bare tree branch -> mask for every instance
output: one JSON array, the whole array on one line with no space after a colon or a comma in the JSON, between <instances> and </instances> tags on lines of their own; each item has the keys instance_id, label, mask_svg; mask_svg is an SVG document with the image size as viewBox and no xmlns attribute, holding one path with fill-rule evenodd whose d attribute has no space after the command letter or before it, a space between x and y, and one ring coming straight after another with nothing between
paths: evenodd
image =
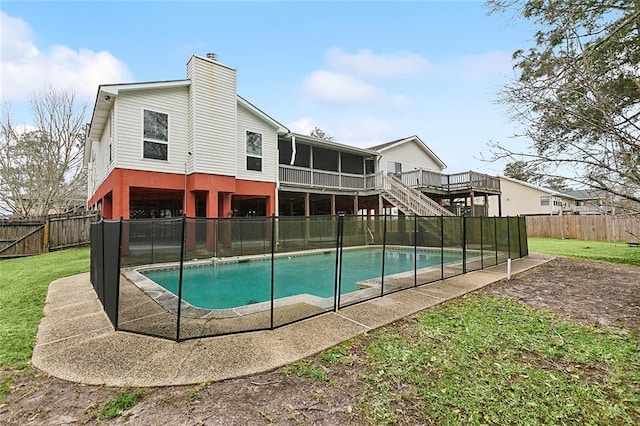
<instances>
[{"instance_id":1,"label":"bare tree branch","mask_svg":"<svg viewBox=\"0 0 640 426\"><path fill-rule=\"evenodd\" d=\"M85 203L86 172L83 167L84 120L86 113L86 104L78 104L73 92L61 89L47 88L34 94L31 100L32 117L35 130L20 129L14 122L9 107L5 105L0 123L0 209L17 216L42 215L62 212Z\"/></svg>"}]
</instances>

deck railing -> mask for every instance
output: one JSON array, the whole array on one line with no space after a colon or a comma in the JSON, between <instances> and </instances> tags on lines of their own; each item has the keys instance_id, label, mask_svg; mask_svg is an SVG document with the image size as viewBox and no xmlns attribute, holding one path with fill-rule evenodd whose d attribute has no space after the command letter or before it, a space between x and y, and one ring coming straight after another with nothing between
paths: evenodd
<instances>
[{"instance_id":1,"label":"deck railing","mask_svg":"<svg viewBox=\"0 0 640 426\"><path fill-rule=\"evenodd\" d=\"M327 171L293 166L279 165L279 178L281 183L300 186L330 188L352 190L368 190L379 189L381 186L381 181L371 174L367 175L352 174L348 173Z\"/></svg>"},{"instance_id":2,"label":"deck railing","mask_svg":"<svg viewBox=\"0 0 640 426\"><path fill-rule=\"evenodd\" d=\"M319 187L352 190L382 190L383 182L379 173L363 175L320 170L294 166L280 165L279 170L280 183L309 187ZM405 185L411 188L424 189L428 188L446 192L469 190L485 190L495 192L500 192L500 182L499 178L471 171L453 174L443 174L428 170L418 169L396 175Z\"/></svg>"},{"instance_id":3,"label":"deck railing","mask_svg":"<svg viewBox=\"0 0 640 426\"><path fill-rule=\"evenodd\" d=\"M499 178L472 171L453 174L448 175L426 170L419 169L401 173L400 177L403 183L408 186L414 188L429 188L446 192L465 190L486 190L500 192L500 182Z\"/></svg>"}]
</instances>

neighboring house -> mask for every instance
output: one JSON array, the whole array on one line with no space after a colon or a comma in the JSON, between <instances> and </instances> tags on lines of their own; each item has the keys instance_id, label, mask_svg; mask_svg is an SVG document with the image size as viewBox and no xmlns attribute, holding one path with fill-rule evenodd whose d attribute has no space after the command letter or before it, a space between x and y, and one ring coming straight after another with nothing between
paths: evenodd
<instances>
[{"instance_id":1,"label":"neighboring house","mask_svg":"<svg viewBox=\"0 0 640 426\"><path fill-rule=\"evenodd\" d=\"M388 173L400 173L415 170L425 170L440 173L446 168L446 164L430 149L426 145L419 137L414 135L414 136L396 140L368 148L380 154L379 161L379 170Z\"/></svg>"},{"instance_id":2,"label":"neighboring house","mask_svg":"<svg viewBox=\"0 0 640 426\"><path fill-rule=\"evenodd\" d=\"M481 181L494 178L478 174L444 175L440 173L445 165L417 136L401 139L369 149L365 149L293 133L277 121L237 94L236 70L220 63L213 53L205 57L193 55L187 63L187 79L179 80L124 84L107 84L99 86L85 145L84 161L88 169L88 207L100 210L105 218L135 218L188 216L193 217L216 217L282 215L363 214L378 213L395 206L406 214L445 215L451 214L423 193L439 200L461 196L464 179ZM456 186L449 185L451 176L455 176ZM398 178L388 176L385 172L393 172Z\"/></svg>"},{"instance_id":3,"label":"neighboring house","mask_svg":"<svg viewBox=\"0 0 640 426\"><path fill-rule=\"evenodd\" d=\"M575 198L575 206L573 210L573 214L586 215L610 214L614 211L611 194L601 190L596 190L586 189L584 190L578 190L564 191L563 194Z\"/></svg>"},{"instance_id":4,"label":"neighboring house","mask_svg":"<svg viewBox=\"0 0 640 426\"><path fill-rule=\"evenodd\" d=\"M575 203L575 198L557 191L547 188L537 186L526 182L511 178L505 177L499 177L501 194L501 216L533 215L541 215L546 214L551 215L572 214ZM499 215L498 206L492 203L489 206L489 216Z\"/></svg>"}]
</instances>

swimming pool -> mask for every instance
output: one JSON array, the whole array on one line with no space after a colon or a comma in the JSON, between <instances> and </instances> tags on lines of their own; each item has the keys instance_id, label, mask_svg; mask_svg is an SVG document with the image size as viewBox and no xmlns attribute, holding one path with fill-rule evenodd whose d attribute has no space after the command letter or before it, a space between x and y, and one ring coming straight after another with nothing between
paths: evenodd
<instances>
[{"instance_id":1,"label":"swimming pool","mask_svg":"<svg viewBox=\"0 0 640 426\"><path fill-rule=\"evenodd\" d=\"M247 306L269 301L271 296L271 264L269 256L251 259L235 259L185 265L183 272L182 297L184 301L196 308L207 310L223 310ZM290 298L299 295L308 295L325 299L334 296L336 258L335 251L327 250L313 253L280 255L274 259L274 299ZM344 249L342 256L341 294L348 294L375 285L373 281L381 276L382 247L366 247L368 248ZM395 246L386 248L385 259L385 276L414 271L414 252L412 247L402 248ZM178 294L179 268L175 267L140 268L136 270L146 278L174 295ZM439 265L441 261L441 250L418 248L417 253L417 268L422 269ZM459 261L462 256L459 252L444 251L444 263Z\"/></svg>"}]
</instances>

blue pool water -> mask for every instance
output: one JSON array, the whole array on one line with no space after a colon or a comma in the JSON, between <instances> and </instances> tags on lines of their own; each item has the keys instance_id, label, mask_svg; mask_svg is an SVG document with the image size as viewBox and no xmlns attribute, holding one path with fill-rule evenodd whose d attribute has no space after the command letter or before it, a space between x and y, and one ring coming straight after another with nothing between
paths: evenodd
<instances>
[{"instance_id":1,"label":"blue pool water","mask_svg":"<svg viewBox=\"0 0 640 426\"><path fill-rule=\"evenodd\" d=\"M205 309L223 309L237 307L270 300L271 292L271 264L269 260L211 265L201 267L184 269L182 293L183 299L193 306ZM312 255L285 257L277 257L274 262L274 294L276 299L301 294L310 294L324 298L334 296L336 255L334 251ZM344 294L358 290L356 283L381 276L382 248L369 248L354 250L344 250L342 260L342 279L341 293ZM399 250L395 249L386 251L385 262L385 276L414 270L414 249ZM174 294L178 293L179 269L158 271L140 271L148 278ZM419 250L417 254L417 269L441 264L441 251L429 251ZM444 252L444 263L461 260L461 253Z\"/></svg>"}]
</instances>

